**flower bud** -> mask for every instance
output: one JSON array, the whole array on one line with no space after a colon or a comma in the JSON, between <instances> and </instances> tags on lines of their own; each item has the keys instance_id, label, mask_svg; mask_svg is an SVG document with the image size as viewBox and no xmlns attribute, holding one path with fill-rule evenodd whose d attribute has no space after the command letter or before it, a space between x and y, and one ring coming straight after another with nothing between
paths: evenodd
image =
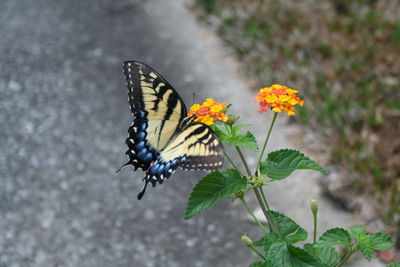
<instances>
[{"instance_id":1,"label":"flower bud","mask_svg":"<svg viewBox=\"0 0 400 267\"><path fill-rule=\"evenodd\" d=\"M242 190L238 191L240 192L235 193L235 197L240 199L244 197L244 191Z\"/></svg>"},{"instance_id":2,"label":"flower bud","mask_svg":"<svg viewBox=\"0 0 400 267\"><path fill-rule=\"evenodd\" d=\"M315 214L318 212L318 203L317 201L313 199L312 201L311 199L311 205L310 203L312 213Z\"/></svg>"},{"instance_id":3,"label":"flower bud","mask_svg":"<svg viewBox=\"0 0 400 267\"><path fill-rule=\"evenodd\" d=\"M227 118L226 124L230 125L234 125L238 119L238 117L232 115L228 115L228 120Z\"/></svg>"},{"instance_id":4,"label":"flower bud","mask_svg":"<svg viewBox=\"0 0 400 267\"><path fill-rule=\"evenodd\" d=\"M252 241L245 233L241 238L242 242L248 246L252 246Z\"/></svg>"}]
</instances>

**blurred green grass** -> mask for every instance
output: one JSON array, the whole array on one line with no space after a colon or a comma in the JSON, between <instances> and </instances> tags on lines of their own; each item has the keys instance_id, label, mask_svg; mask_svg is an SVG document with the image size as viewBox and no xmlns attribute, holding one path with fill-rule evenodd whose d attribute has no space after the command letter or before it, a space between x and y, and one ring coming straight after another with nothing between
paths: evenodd
<instances>
[{"instance_id":1,"label":"blurred green grass","mask_svg":"<svg viewBox=\"0 0 400 267\"><path fill-rule=\"evenodd\" d=\"M346 182L354 188L354 192L360 192L369 196L380 208L376 210L388 224L397 226L400 233L400 12L400 3L395 0L378 1L344 0L319 1L315 0L300 1L292 0L285 1L241 0L197 0L203 18L212 24L223 39L232 47L243 64L242 70L250 78L257 81L259 87L279 83L287 85L304 93L306 104L299 112L298 120L309 125L326 137L331 147L331 161L347 170Z\"/></svg>"}]
</instances>

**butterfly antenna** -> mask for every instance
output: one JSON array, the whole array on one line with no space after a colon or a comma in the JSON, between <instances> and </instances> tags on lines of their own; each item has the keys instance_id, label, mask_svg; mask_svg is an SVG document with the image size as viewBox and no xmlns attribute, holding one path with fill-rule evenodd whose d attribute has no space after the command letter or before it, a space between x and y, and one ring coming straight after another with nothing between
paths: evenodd
<instances>
[{"instance_id":1,"label":"butterfly antenna","mask_svg":"<svg viewBox=\"0 0 400 267\"><path fill-rule=\"evenodd\" d=\"M196 96L194 92L193 93L193 98L192 105L196 104L195 103L195 100Z\"/></svg>"},{"instance_id":2,"label":"butterfly antenna","mask_svg":"<svg viewBox=\"0 0 400 267\"><path fill-rule=\"evenodd\" d=\"M144 186L140 193L138 194L137 199L140 200L141 200L145 193L148 183L148 181L146 181Z\"/></svg>"}]
</instances>

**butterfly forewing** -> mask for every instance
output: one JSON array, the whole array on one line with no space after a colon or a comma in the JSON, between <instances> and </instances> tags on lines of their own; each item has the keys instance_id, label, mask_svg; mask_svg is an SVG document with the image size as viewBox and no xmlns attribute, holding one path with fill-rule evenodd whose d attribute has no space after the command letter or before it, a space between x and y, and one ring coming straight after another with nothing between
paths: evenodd
<instances>
[{"instance_id":1,"label":"butterfly forewing","mask_svg":"<svg viewBox=\"0 0 400 267\"><path fill-rule=\"evenodd\" d=\"M154 70L145 64L133 61L129 61L124 63L123 67L128 89L128 97L131 110L137 118L136 114L138 110L142 110L146 112L145 120L147 121L147 140L152 147L158 150L163 149L172 136L179 125L187 113L185 105L180 97L169 83L159 74Z\"/></svg>"}]
</instances>

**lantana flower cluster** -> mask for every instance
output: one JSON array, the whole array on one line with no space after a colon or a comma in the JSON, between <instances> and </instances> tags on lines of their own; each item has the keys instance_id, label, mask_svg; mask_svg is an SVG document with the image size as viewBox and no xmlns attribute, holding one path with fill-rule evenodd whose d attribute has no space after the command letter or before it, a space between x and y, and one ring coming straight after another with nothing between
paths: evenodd
<instances>
[{"instance_id":1,"label":"lantana flower cluster","mask_svg":"<svg viewBox=\"0 0 400 267\"><path fill-rule=\"evenodd\" d=\"M255 101L260 103L260 106L258 110L261 113L267 111L269 108L275 112L279 112L284 111L290 116L295 115L295 105L303 106L304 102L297 94L298 91L291 89L286 86L281 85L277 84L274 85L260 89L258 94L255 99Z\"/></svg>"},{"instance_id":2,"label":"lantana flower cluster","mask_svg":"<svg viewBox=\"0 0 400 267\"><path fill-rule=\"evenodd\" d=\"M218 102L211 98L205 100L202 105L198 104L194 104L190 109L188 116L194 116L198 117L194 120L197 122L200 122L210 126L211 125L212 125L217 121L221 121L225 122L228 120L228 116L225 114L226 110L226 104Z\"/></svg>"}]
</instances>

